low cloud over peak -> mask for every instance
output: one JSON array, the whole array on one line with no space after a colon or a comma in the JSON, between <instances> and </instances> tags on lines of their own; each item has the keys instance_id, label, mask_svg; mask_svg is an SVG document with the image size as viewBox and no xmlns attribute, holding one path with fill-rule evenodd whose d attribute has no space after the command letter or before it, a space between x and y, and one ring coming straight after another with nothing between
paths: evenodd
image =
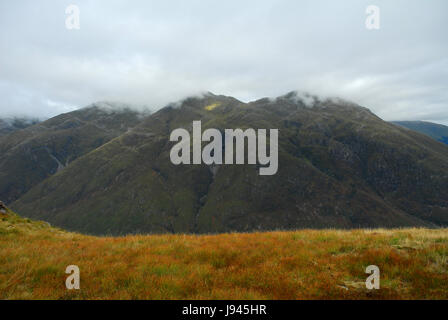
<instances>
[{"instance_id":1,"label":"low cloud over peak","mask_svg":"<svg viewBox=\"0 0 448 320\"><path fill-rule=\"evenodd\" d=\"M65 24L67 4L47 0L37 3L33 1L0 3L0 109L3 116L20 116L47 117L88 105L95 101L120 101L154 110L190 95L197 95L208 90L249 102L264 96L275 97L297 88L321 96L337 96L368 108L386 120L429 120L448 124L448 45L444 33L448 3L442 0L424 1L376 1L381 10L381 29L368 31L365 27L367 1L252 1L240 2L168 1L164 2L140 1L75 1L80 10L80 30L67 30Z\"/></svg>"}]
</instances>

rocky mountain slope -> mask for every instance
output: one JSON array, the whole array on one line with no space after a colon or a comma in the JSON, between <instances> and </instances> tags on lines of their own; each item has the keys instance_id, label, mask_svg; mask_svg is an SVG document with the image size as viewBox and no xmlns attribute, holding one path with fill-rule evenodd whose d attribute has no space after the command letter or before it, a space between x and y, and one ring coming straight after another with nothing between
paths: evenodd
<instances>
[{"instance_id":1,"label":"rocky mountain slope","mask_svg":"<svg viewBox=\"0 0 448 320\"><path fill-rule=\"evenodd\" d=\"M60 115L45 121L25 128L0 137L0 199L7 203L11 203L37 184L65 167L75 159L102 145L112 139L122 134L138 123L142 117L138 112L123 108L116 108L112 105L100 103L72 112Z\"/></svg>"},{"instance_id":2,"label":"rocky mountain slope","mask_svg":"<svg viewBox=\"0 0 448 320\"><path fill-rule=\"evenodd\" d=\"M395 121L391 123L393 123L412 130L423 133L429 136L438 141L448 144L448 127L440 124L433 123L425 121Z\"/></svg>"},{"instance_id":3,"label":"rocky mountain slope","mask_svg":"<svg viewBox=\"0 0 448 320\"><path fill-rule=\"evenodd\" d=\"M199 233L283 229L429 226L448 226L448 147L426 136L383 121L365 108L340 100L321 100L311 96L302 97L293 92L275 99L263 99L249 103L243 103L233 98L208 94L202 97L190 98L171 106L166 107L147 117L134 128L69 163L66 167L34 187L12 204L12 208L26 216L44 220L65 228L92 234L165 233ZM170 132L178 127L191 131L193 120L202 120L202 129L252 128L279 129L279 163L277 175L259 176L258 165L173 165L168 155L174 143L169 141Z\"/></svg>"}]
</instances>

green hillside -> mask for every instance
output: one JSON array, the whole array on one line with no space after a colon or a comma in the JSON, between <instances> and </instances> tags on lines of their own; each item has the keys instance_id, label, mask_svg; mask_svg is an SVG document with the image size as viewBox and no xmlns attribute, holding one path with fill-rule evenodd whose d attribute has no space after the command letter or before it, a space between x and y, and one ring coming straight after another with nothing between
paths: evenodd
<instances>
[{"instance_id":1,"label":"green hillside","mask_svg":"<svg viewBox=\"0 0 448 320\"><path fill-rule=\"evenodd\" d=\"M131 233L199 233L308 228L333 228L435 226L448 226L448 148L426 136L383 121L365 108L340 100L319 100L310 96L305 100L294 92L275 99L263 99L245 104L233 98L209 94L199 98L189 98L175 105L166 107L146 118L138 126L72 162L67 167L33 188L11 206L26 216L44 220L68 229L87 233L119 235ZM275 128L279 129L279 170L274 176L259 176L257 165L173 165L168 156L173 143L168 141L171 131L177 128L191 129L193 120L202 120L202 128Z\"/></svg>"},{"instance_id":2,"label":"green hillside","mask_svg":"<svg viewBox=\"0 0 448 320\"><path fill-rule=\"evenodd\" d=\"M127 109L117 109L100 107L93 105L86 108L60 115L40 123L25 128L0 137L0 199L7 203L11 203L40 182L64 168L77 158L100 146L121 134L137 124L141 120L141 116L138 112Z\"/></svg>"}]
</instances>

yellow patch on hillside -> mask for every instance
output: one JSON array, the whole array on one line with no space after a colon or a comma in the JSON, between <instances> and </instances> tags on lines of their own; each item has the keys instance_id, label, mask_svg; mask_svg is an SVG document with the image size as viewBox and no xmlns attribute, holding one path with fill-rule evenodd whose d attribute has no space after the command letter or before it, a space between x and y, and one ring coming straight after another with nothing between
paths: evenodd
<instances>
[{"instance_id":1,"label":"yellow patch on hillside","mask_svg":"<svg viewBox=\"0 0 448 320\"><path fill-rule=\"evenodd\" d=\"M204 108L205 110L209 111L213 110L221 105L221 103L214 103L212 104L211 104L207 106Z\"/></svg>"}]
</instances>

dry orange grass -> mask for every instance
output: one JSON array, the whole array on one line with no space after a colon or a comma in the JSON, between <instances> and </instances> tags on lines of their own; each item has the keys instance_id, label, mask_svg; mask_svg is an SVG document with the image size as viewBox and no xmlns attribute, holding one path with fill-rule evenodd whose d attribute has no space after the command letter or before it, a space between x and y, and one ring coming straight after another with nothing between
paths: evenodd
<instances>
[{"instance_id":1,"label":"dry orange grass","mask_svg":"<svg viewBox=\"0 0 448 320\"><path fill-rule=\"evenodd\" d=\"M14 216L0 218L0 299L7 299L448 299L448 230L407 229L399 230L358 230L348 231L328 230L209 235L166 235L132 236L117 238L93 237L72 233L49 227L46 223L36 222ZM379 266L381 273L381 290L365 290L365 268L372 264ZM81 273L81 290L67 290L65 286L65 267L73 264L79 266Z\"/></svg>"}]
</instances>

